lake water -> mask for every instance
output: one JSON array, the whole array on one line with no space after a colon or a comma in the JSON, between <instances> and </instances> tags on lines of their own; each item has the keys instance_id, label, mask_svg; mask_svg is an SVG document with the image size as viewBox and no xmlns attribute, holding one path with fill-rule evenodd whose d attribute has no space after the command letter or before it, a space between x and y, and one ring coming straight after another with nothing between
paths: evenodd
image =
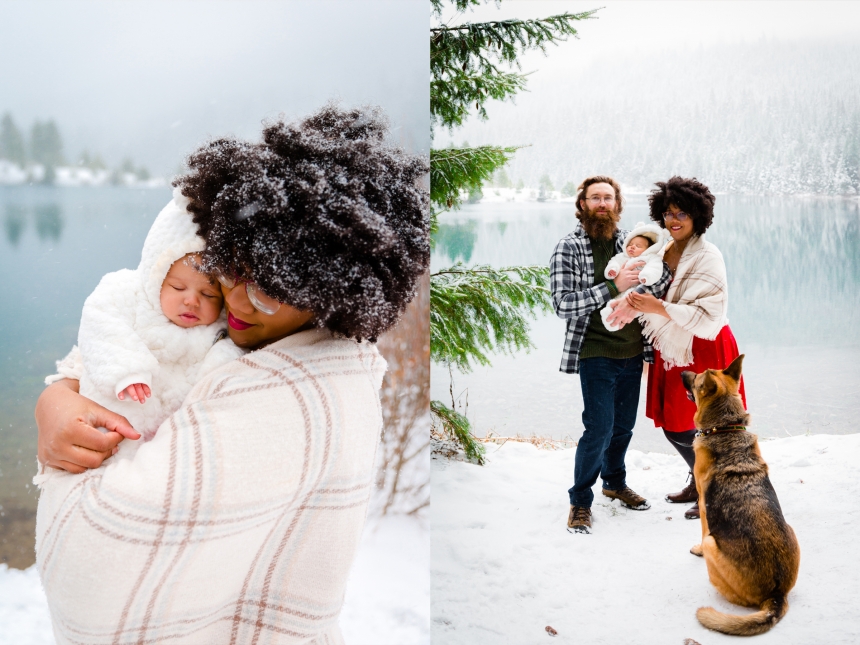
<instances>
[{"instance_id":1,"label":"lake water","mask_svg":"<svg viewBox=\"0 0 860 645\"><path fill-rule=\"evenodd\" d=\"M780 437L808 433L856 433L860 403L860 206L857 201L804 198L772 198L719 195L708 239L719 247L726 261L729 283L729 321L742 353L746 354L744 370L753 431L764 437ZM533 351L513 356L496 356L491 367L480 367L465 376L454 371L454 392L460 406L467 403L474 434L482 437L490 430L501 436L528 435L578 439L581 434L582 401L578 376L559 373L565 322L549 314L532 323ZM497 267L520 264L546 265L558 240L576 227L574 203L494 202L465 205L460 211L442 214L432 262L434 271L459 260L469 264L490 264ZM674 452L662 434L644 414L645 387L643 383L639 414L631 446L640 450ZM646 195L629 195L620 223L627 228L648 219ZM431 396L450 405L448 368L433 364L431 372Z\"/></svg>"},{"instance_id":2,"label":"lake water","mask_svg":"<svg viewBox=\"0 0 860 645\"><path fill-rule=\"evenodd\" d=\"M63 188L36 186L0 187L0 271L6 278L0 282L0 455L0 560L18 568L32 565L36 494L30 483L36 468L36 431L32 413L45 376L54 372L54 361L63 356L75 342L82 304L105 272L137 267L143 242L153 220L172 195L169 189L136 190L121 188Z\"/></svg>"}]
</instances>

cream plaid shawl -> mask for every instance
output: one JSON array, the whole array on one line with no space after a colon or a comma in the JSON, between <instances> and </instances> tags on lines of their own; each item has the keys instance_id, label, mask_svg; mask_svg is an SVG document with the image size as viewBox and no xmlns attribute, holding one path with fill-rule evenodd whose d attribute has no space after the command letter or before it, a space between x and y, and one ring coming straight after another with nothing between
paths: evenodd
<instances>
[{"instance_id":1,"label":"cream plaid shawl","mask_svg":"<svg viewBox=\"0 0 860 645\"><path fill-rule=\"evenodd\" d=\"M691 238L682 254L673 280L665 297L665 307L670 319L656 314L642 314L643 333L659 351L666 368L689 365L693 362L692 345L694 336L713 341L727 322L727 311L728 297L725 265L721 254L717 247L706 241L703 235Z\"/></svg>"},{"instance_id":2,"label":"cream plaid shawl","mask_svg":"<svg viewBox=\"0 0 860 645\"><path fill-rule=\"evenodd\" d=\"M332 338L327 331L311 330L291 336L213 371L191 391L182 408L164 422L153 441L121 452L100 468L80 475L56 475L43 484L37 516L37 563L48 600L57 643L78 645L203 644L343 643L337 622L350 569L365 518L381 421L379 394L385 363L373 345Z\"/></svg>"}]
</instances>

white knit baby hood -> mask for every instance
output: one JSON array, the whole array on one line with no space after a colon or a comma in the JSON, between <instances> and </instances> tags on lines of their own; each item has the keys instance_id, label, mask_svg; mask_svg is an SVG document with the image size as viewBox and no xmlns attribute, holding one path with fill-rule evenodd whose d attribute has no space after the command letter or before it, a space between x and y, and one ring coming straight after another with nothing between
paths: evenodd
<instances>
[{"instance_id":1,"label":"white knit baby hood","mask_svg":"<svg viewBox=\"0 0 860 645\"><path fill-rule=\"evenodd\" d=\"M650 255L662 258L665 251L667 242L670 238L668 231L657 224L652 222L650 223L638 222L632 230L627 235L624 239L623 246L625 250L633 237L641 236L651 240L652 245L647 248L639 257L646 260Z\"/></svg>"}]
</instances>

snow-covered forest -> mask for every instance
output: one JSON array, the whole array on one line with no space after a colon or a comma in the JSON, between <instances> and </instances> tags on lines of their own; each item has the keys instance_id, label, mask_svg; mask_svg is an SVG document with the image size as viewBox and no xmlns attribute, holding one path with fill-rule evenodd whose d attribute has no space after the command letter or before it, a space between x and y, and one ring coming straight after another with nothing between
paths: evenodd
<instances>
[{"instance_id":1,"label":"snow-covered forest","mask_svg":"<svg viewBox=\"0 0 860 645\"><path fill-rule=\"evenodd\" d=\"M26 135L18 126L11 113L6 112L0 120L0 185L35 183L65 186L81 186L120 185L132 187L158 187L167 184L163 178L153 178L144 166L136 166L128 156L111 170L98 153L91 155L88 150L83 150L73 161L69 161L64 153L64 142L55 120L35 121Z\"/></svg>"},{"instance_id":2,"label":"snow-covered forest","mask_svg":"<svg viewBox=\"0 0 860 645\"><path fill-rule=\"evenodd\" d=\"M613 175L630 188L647 191L653 182L677 174L698 177L717 192L757 194L811 194L856 195L860 192L860 44L780 42L762 40L750 43L723 44L684 49L668 43L661 52L593 64L576 76L539 71L529 78L529 91L520 95L515 104L492 104L488 123L473 120L455 133L454 143L530 146L519 150L505 169L513 181L536 187L544 174L558 187L596 173ZM437 133L437 145L451 138L447 133Z\"/></svg>"}]
</instances>

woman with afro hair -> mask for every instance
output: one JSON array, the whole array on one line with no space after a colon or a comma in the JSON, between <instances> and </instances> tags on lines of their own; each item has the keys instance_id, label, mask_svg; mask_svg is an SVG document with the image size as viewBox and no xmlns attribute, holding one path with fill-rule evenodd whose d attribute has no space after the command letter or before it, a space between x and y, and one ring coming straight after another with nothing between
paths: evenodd
<instances>
[{"instance_id":1,"label":"woman with afro hair","mask_svg":"<svg viewBox=\"0 0 860 645\"><path fill-rule=\"evenodd\" d=\"M690 469L689 482L681 492L667 495L667 502L695 504L684 513L687 519L697 519L700 515L693 471L695 456L692 443L696 431L693 419L696 409L695 403L689 401L680 376L683 371L703 372L707 369L724 369L740 354L726 317L728 300L725 264L718 248L705 239L705 232L713 222L715 198L705 185L696 180L677 177L659 183L649 196L650 218L669 231L672 238L663 257L674 278L663 300L656 299L653 295L633 293L629 296L630 305L642 314L643 333L654 343L655 359L648 375L646 413L685 460ZM741 380L740 392L746 406L744 384Z\"/></svg>"},{"instance_id":2,"label":"woman with afro hair","mask_svg":"<svg viewBox=\"0 0 860 645\"><path fill-rule=\"evenodd\" d=\"M124 451L109 459L122 439L139 437L126 420L79 395L74 368L42 393L36 408L40 463L68 471L43 485L37 519L37 559L58 643L343 643L338 621L347 579L365 519L382 420L378 397L385 365L373 342L399 319L429 261L427 161L387 146L387 123L376 108L345 110L330 104L299 123L274 122L264 129L261 143L222 138L203 145L188 158L189 173L173 182L189 201L187 208L206 244L201 267L221 280L231 341L250 352L204 376L152 439L124 458Z\"/></svg>"}]
</instances>

